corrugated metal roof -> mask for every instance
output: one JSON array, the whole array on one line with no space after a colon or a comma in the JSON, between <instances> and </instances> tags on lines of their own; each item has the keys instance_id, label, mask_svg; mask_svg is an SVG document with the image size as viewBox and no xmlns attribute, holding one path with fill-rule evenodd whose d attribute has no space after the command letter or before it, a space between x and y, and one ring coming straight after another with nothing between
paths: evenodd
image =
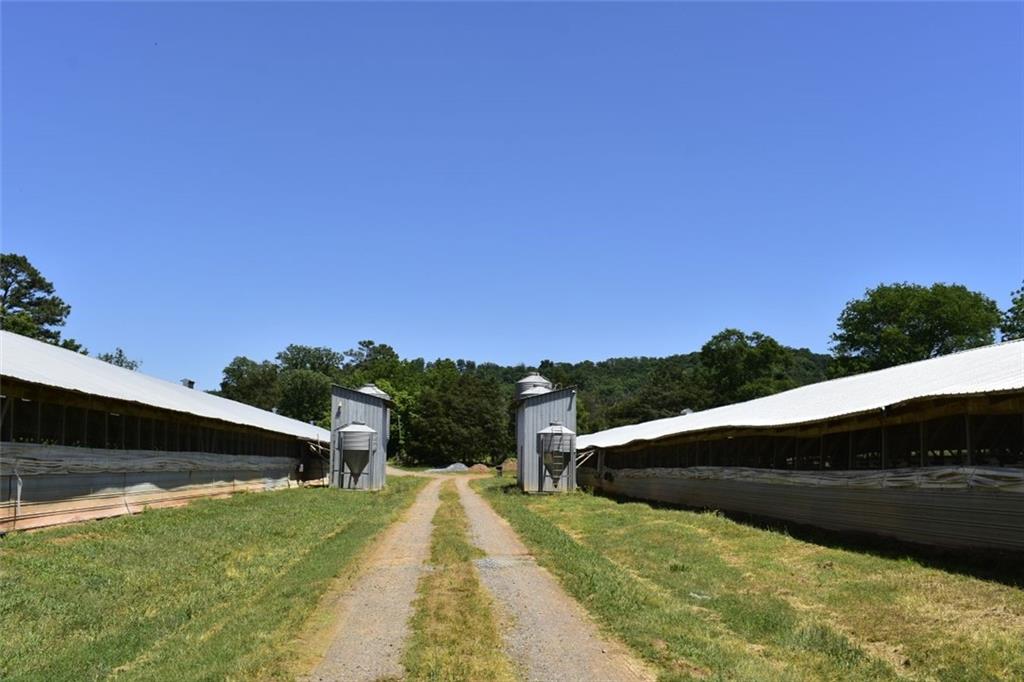
<instances>
[{"instance_id":1,"label":"corrugated metal roof","mask_svg":"<svg viewBox=\"0 0 1024 682\"><path fill-rule=\"evenodd\" d=\"M639 441L649 441L685 433L720 428L769 427L809 423L845 416L870 412L916 399L944 396L980 394L1024 389L1024 339L980 348L876 371L805 386L770 396L690 414L615 428L578 437L578 449L616 447Z\"/></svg>"},{"instance_id":2,"label":"corrugated metal roof","mask_svg":"<svg viewBox=\"0 0 1024 682\"><path fill-rule=\"evenodd\" d=\"M5 331L0 331L0 375L28 382L114 399L132 402L299 437L303 439L329 442L331 436L327 430L267 411L123 368L49 344Z\"/></svg>"}]
</instances>

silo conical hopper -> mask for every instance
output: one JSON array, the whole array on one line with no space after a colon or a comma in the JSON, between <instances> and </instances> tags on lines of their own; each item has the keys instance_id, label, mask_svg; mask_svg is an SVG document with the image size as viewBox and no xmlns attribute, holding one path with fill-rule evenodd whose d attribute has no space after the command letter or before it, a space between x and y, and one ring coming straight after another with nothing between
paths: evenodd
<instances>
[{"instance_id":1,"label":"silo conical hopper","mask_svg":"<svg viewBox=\"0 0 1024 682\"><path fill-rule=\"evenodd\" d=\"M541 461L541 470L551 477L553 486L557 490L562 477L568 467L572 466L576 434L559 422L553 422L548 426L538 432L538 451ZM542 474L540 489L544 489L545 478Z\"/></svg>"},{"instance_id":2,"label":"silo conical hopper","mask_svg":"<svg viewBox=\"0 0 1024 682\"><path fill-rule=\"evenodd\" d=\"M354 422L338 430L338 445L342 459L343 475L346 470L349 475L349 488L356 488L360 477L369 463L372 455L376 449L376 431L364 423Z\"/></svg>"}]
</instances>

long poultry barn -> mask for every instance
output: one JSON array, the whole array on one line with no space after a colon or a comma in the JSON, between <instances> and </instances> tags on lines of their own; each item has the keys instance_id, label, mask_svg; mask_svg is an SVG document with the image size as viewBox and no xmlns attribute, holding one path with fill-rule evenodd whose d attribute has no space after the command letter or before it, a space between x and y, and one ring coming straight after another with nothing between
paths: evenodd
<instances>
[{"instance_id":1,"label":"long poultry barn","mask_svg":"<svg viewBox=\"0 0 1024 682\"><path fill-rule=\"evenodd\" d=\"M197 498L288 487L327 455L330 437L329 431L260 409L132 371L9 332L0 332L0 533L141 511L146 507L175 506Z\"/></svg>"},{"instance_id":2,"label":"long poultry barn","mask_svg":"<svg viewBox=\"0 0 1024 682\"><path fill-rule=\"evenodd\" d=\"M1024 340L995 345L811 385L767 397L675 417L615 428L578 438L581 463L577 473L579 484L618 496L734 512L829 529L887 536L909 542L934 546L1024 551Z\"/></svg>"}]
</instances>

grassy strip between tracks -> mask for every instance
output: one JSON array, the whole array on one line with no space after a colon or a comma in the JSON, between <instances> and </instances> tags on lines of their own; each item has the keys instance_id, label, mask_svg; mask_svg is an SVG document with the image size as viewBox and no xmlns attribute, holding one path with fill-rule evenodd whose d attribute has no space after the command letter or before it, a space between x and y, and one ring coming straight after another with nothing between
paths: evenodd
<instances>
[{"instance_id":1,"label":"grassy strip between tracks","mask_svg":"<svg viewBox=\"0 0 1024 682\"><path fill-rule=\"evenodd\" d=\"M412 624L411 640L405 655L405 663L409 678L413 680L472 680L476 682L510 682L516 679L512 665L504 654L491 600L482 586L473 561L483 556L468 540L468 523L453 482L446 480L441 490L441 504L434 518L430 560L431 570L421 579Z\"/></svg>"}]
</instances>

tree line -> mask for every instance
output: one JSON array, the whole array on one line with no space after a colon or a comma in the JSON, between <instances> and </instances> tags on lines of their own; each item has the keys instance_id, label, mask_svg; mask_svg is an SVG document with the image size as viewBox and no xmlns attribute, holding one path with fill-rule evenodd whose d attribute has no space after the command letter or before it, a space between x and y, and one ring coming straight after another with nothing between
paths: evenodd
<instances>
[{"instance_id":1,"label":"tree line","mask_svg":"<svg viewBox=\"0 0 1024 682\"><path fill-rule=\"evenodd\" d=\"M269 359L234 358L224 369L218 395L329 428L330 388L334 383L354 388L372 381L394 397L390 455L410 463L438 464L454 461L495 463L514 450L514 383L534 369L558 385L578 388L578 431L584 433L709 408L768 395L819 381L883 368L1007 340L1024 338L1024 286L1011 293L1011 306L1003 312L990 297L960 285L895 283L876 286L844 306L830 339L830 355L784 345L765 333L730 328L713 335L698 351L662 357L627 357L569 363L545 360L535 367L445 359L403 358L389 345L365 339L347 351L293 344ZM81 351L81 345L60 335L70 307L56 296L52 285L22 255L0 255L0 324L8 330ZM120 348L99 358L132 369L138 367Z\"/></svg>"}]
</instances>

